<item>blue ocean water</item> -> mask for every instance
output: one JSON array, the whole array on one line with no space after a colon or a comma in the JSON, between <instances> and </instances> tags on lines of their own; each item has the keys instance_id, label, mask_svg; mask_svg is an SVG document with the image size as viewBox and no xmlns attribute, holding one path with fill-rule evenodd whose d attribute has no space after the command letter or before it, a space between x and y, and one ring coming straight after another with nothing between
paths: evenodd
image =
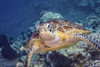
<instances>
[{"instance_id":1,"label":"blue ocean water","mask_svg":"<svg viewBox=\"0 0 100 67\"><path fill-rule=\"evenodd\" d=\"M82 1L78 0L54 0L56 1L52 0L43 0L45 1L37 0L8 0L10 1L6 0L0 0L0 33L2 33L6 34L10 37L14 37L15 39L18 35L19 36L22 31L25 32L28 30L29 26L31 26L33 22L36 22L34 21L39 20L40 16L41 18L40 13L43 11L49 11L57 13L60 13L65 19L70 20L74 22L76 22L80 20L82 20L87 16L94 13L94 12L93 8L95 7L94 0L93 0L93 4L91 7L92 0L86 1L88 0L84 0L82 5L82 3L79 3Z\"/></svg>"}]
</instances>

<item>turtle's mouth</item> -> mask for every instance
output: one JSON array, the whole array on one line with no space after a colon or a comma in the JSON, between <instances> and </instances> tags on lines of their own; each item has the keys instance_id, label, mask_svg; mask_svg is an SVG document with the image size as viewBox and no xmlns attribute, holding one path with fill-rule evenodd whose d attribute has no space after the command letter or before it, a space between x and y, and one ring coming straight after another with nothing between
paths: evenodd
<instances>
[{"instance_id":1,"label":"turtle's mouth","mask_svg":"<svg viewBox=\"0 0 100 67\"><path fill-rule=\"evenodd\" d=\"M55 34L47 31L48 32L40 32L40 37L44 40L51 40L55 38Z\"/></svg>"}]
</instances>

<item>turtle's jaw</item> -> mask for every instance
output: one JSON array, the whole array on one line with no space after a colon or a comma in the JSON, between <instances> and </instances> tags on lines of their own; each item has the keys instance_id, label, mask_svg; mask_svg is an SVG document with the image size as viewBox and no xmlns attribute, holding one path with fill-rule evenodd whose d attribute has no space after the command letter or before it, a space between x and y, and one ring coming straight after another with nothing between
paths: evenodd
<instances>
[{"instance_id":1,"label":"turtle's jaw","mask_svg":"<svg viewBox=\"0 0 100 67\"><path fill-rule=\"evenodd\" d=\"M40 37L44 40L51 40L55 38L55 34L47 31L48 32L40 32Z\"/></svg>"}]
</instances>

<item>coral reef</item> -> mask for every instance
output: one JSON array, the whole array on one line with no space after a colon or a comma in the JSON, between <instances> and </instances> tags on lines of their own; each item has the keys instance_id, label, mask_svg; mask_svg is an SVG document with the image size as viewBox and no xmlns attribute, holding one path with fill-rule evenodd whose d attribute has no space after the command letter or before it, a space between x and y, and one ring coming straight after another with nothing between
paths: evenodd
<instances>
[{"instance_id":1,"label":"coral reef","mask_svg":"<svg viewBox=\"0 0 100 67\"><path fill-rule=\"evenodd\" d=\"M84 23L85 27L86 27L92 31L94 32L98 32L99 33L100 32L99 27L100 29L100 25L99 21L100 23L100 18L96 16L89 16L85 19L87 19L87 21L88 22Z\"/></svg>"}]
</instances>

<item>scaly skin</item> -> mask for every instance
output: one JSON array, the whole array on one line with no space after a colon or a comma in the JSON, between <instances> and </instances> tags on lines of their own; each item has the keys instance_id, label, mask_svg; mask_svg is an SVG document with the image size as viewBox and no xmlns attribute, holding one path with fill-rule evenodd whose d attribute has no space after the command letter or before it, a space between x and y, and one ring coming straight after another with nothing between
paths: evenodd
<instances>
[{"instance_id":1,"label":"scaly skin","mask_svg":"<svg viewBox=\"0 0 100 67\"><path fill-rule=\"evenodd\" d=\"M24 66L29 67L31 58L33 54L34 52L35 54L35 50L32 49L34 48L31 48L28 53L28 55L26 61L26 65Z\"/></svg>"},{"instance_id":2,"label":"scaly skin","mask_svg":"<svg viewBox=\"0 0 100 67\"><path fill-rule=\"evenodd\" d=\"M91 36L86 35L82 34L75 34L74 37L81 39L83 41L84 41L90 45L95 48L99 51L100 51L100 41L95 39Z\"/></svg>"},{"instance_id":3,"label":"scaly skin","mask_svg":"<svg viewBox=\"0 0 100 67\"><path fill-rule=\"evenodd\" d=\"M94 39L90 40L92 39L89 39L89 37L86 37L88 33L92 32L90 31L89 31L78 25L68 21L64 20L49 20L51 21L47 21L47 23L44 23L38 26L37 29L39 32L37 32L33 35L32 36L28 41L26 45L25 46L25 47L20 48L23 50L28 50L29 48L33 48L31 49L30 49L27 57L27 61L26 66L29 67L30 65L30 61L33 54L34 52L38 53L36 52L44 52L53 51L61 49L72 46L73 45L80 41L84 41L91 45L96 47L96 48L100 49L100 45L99 47L100 42L98 41L94 41Z\"/></svg>"}]
</instances>

